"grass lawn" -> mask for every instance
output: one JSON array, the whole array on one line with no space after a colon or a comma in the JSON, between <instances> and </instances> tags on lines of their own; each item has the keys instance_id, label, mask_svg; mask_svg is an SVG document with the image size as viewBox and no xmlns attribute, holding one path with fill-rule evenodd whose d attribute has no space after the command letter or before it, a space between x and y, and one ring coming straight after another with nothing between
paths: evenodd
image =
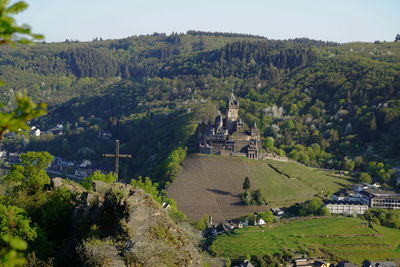
<instances>
[{"instance_id":1,"label":"grass lawn","mask_svg":"<svg viewBox=\"0 0 400 267\"><path fill-rule=\"evenodd\" d=\"M354 218L338 217L329 217L325 218L316 218L289 222L289 223L263 227L249 227L235 230L232 233L220 235L214 242L211 248L218 256L229 257L232 259L236 259L247 254L259 256L279 252L285 249L290 249L294 251L301 248L316 248L343 260L347 260L354 263L361 263L364 259L375 260L384 260L389 259L396 260L400 260L400 231L398 230L374 225L375 230L367 227L366 222L362 220Z\"/></svg>"},{"instance_id":2,"label":"grass lawn","mask_svg":"<svg viewBox=\"0 0 400 267\"><path fill-rule=\"evenodd\" d=\"M253 181L253 189L259 189L262 191L268 202L284 201L289 202L300 202L312 198L313 194L328 193L334 193L339 189L351 183L351 182L348 178L338 177L319 169L304 166L294 162L283 162L271 160L265 161L259 161L245 160Z\"/></svg>"}]
</instances>

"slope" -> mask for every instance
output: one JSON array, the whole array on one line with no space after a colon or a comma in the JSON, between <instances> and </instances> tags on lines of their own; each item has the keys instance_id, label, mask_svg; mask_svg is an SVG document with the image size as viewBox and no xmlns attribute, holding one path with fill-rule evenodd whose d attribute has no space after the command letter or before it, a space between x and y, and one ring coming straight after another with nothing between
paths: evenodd
<instances>
[{"instance_id":1,"label":"slope","mask_svg":"<svg viewBox=\"0 0 400 267\"><path fill-rule=\"evenodd\" d=\"M208 155L192 155L185 160L182 171L168 189L169 196L175 199L179 209L185 213L192 220L198 220L205 214L212 215L216 222L239 217L258 210L264 210L271 206L281 206L312 198L314 194L333 192L342 186L351 182L346 179L332 176L320 170L303 166L293 162L257 161L240 158L212 156ZM250 177L251 189L260 189L269 203L269 206L242 206L239 195L243 192L242 185L245 176ZM288 173L286 175L280 173Z\"/></svg>"}]
</instances>

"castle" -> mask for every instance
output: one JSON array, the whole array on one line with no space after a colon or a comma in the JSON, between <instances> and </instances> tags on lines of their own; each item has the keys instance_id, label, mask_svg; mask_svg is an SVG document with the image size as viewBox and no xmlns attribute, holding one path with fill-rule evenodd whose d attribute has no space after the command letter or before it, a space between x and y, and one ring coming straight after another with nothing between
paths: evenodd
<instances>
[{"instance_id":1,"label":"castle","mask_svg":"<svg viewBox=\"0 0 400 267\"><path fill-rule=\"evenodd\" d=\"M197 135L199 143L200 153L209 154L245 156L252 159L259 159L259 150L261 145L260 138L260 132L255 123L250 129L239 117L239 102L237 98L232 92L226 104L226 117L223 119L221 114L215 118L214 125L209 120L207 124L204 121L198 124L197 131Z\"/></svg>"}]
</instances>

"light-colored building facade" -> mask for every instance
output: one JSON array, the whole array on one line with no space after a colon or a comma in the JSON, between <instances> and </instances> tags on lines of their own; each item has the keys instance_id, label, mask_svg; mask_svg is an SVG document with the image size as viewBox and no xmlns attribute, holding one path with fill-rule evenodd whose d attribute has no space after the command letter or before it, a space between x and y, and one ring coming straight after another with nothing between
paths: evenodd
<instances>
[{"instance_id":1,"label":"light-colored building facade","mask_svg":"<svg viewBox=\"0 0 400 267\"><path fill-rule=\"evenodd\" d=\"M368 205L359 202L351 201L327 201L325 204L331 214L353 215L363 214L369 209Z\"/></svg>"}]
</instances>

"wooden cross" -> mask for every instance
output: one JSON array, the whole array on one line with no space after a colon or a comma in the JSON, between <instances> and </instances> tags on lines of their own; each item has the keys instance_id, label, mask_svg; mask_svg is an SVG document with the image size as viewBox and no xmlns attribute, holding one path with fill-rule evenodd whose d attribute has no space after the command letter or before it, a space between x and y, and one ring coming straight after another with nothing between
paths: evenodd
<instances>
[{"instance_id":1,"label":"wooden cross","mask_svg":"<svg viewBox=\"0 0 400 267\"><path fill-rule=\"evenodd\" d=\"M115 172L117 176L117 180L118 182L119 166L119 158L132 158L132 155L128 154L120 154L119 151L120 147L119 146L119 140L116 140L115 144L116 142L115 154L104 154L101 156L108 158L115 158Z\"/></svg>"}]
</instances>

